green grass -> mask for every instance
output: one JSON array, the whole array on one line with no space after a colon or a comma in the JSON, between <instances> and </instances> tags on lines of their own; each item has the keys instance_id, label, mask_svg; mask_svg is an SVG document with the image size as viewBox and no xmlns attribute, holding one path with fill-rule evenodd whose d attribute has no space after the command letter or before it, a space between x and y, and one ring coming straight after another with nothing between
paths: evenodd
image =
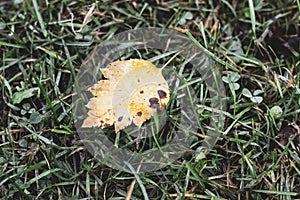
<instances>
[{"instance_id":1,"label":"green grass","mask_svg":"<svg viewBox=\"0 0 300 200\"><path fill-rule=\"evenodd\" d=\"M299 35L299 1L232 1L199 1L198 5L190 1L173 1L157 3L135 3L124 1L103 1L97 3L91 21L83 28L82 23L93 2L89 1L56 1L0 1L0 84L1 88L0 111L0 199L71 199L124 199L134 179L136 180L132 192L131 199L300 199L300 174L299 137L295 132L283 143L278 136L282 133L288 137L287 123L292 122L300 126L300 82L299 41L294 49L285 47ZM225 124L217 143L205 156L201 156L199 147L207 130L211 129L209 122L211 97L206 86L198 82L200 75L188 68L180 67L184 60L177 57L169 63L180 78L182 89L189 84L205 102L198 105L202 114L197 115L198 131L189 151L174 162L159 170L143 174L122 172L99 162L87 150L77 132L74 122L74 103L72 99L79 87L76 77L83 62L98 44L123 31L144 27L157 27L174 29L185 34L196 45L205 47L208 54L214 59L220 73L226 79L225 84L227 99L227 109L221 113L225 116ZM148 51L135 51L121 56L127 59L137 57L150 60L154 63L167 63L175 53L150 50ZM111 139L134 150L136 143L130 135L116 135L111 133ZM282 115L277 118L270 113L270 109L275 106L282 107ZM158 146L161 138L155 134L154 141L142 141L140 148L147 143ZM263 101L258 103L252 98L245 95L244 88L248 89L252 95L262 97ZM168 113L174 113L172 120L176 121L176 107L174 102L168 106ZM227 79L232 75L238 74L239 78ZM82 29L81 33L75 34L72 29L77 30ZM263 90L261 94L254 94L256 90Z\"/></svg>"}]
</instances>

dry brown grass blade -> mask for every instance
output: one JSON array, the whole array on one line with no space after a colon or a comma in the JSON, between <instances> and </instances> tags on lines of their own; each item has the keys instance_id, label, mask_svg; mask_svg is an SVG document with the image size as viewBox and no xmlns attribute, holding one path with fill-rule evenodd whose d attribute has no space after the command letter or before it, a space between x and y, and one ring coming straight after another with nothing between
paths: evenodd
<instances>
[{"instance_id":1,"label":"dry brown grass blade","mask_svg":"<svg viewBox=\"0 0 300 200\"><path fill-rule=\"evenodd\" d=\"M135 184L137 180L136 179L135 177L132 181L130 186L126 194L126 196L125 200L130 200L132 195ZM143 159L142 159L138 167L137 168L136 173L140 173L139 172L141 168L142 162L143 164Z\"/></svg>"},{"instance_id":2,"label":"dry brown grass blade","mask_svg":"<svg viewBox=\"0 0 300 200\"><path fill-rule=\"evenodd\" d=\"M97 3L93 3L91 7L87 13L82 24L81 28L78 30L74 30L74 28L72 25L72 29L75 34L78 33L80 33L87 24L91 21L91 17L93 16L93 12L95 8L96 4ZM73 20L73 14L72 16L72 22Z\"/></svg>"}]
</instances>

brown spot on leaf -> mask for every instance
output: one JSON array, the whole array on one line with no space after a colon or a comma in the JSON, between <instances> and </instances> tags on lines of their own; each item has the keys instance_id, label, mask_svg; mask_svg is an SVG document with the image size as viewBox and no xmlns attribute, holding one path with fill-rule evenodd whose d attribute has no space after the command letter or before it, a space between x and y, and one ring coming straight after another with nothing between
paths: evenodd
<instances>
[{"instance_id":1,"label":"brown spot on leaf","mask_svg":"<svg viewBox=\"0 0 300 200\"><path fill-rule=\"evenodd\" d=\"M157 92L160 98L163 99L161 98L166 98L167 97L167 93L166 92L162 90L158 90Z\"/></svg>"},{"instance_id":2,"label":"brown spot on leaf","mask_svg":"<svg viewBox=\"0 0 300 200\"><path fill-rule=\"evenodd\" d=\"M141 89L140 94L143 94L145 92L142 90Z\"/></svg>"},{"instance_id":3,"label":"brown spot on leaf","mask_svg":"<svg viewBox=\"0 0 300 200\"><path fill-rule=\"evenodd\" d=\"M118 118L118 122L121 122L123 118L123 116L121 116Z\"/></svg>"},{"instance_id":4,"label":"brown spot on leaf","mask_svg":"<svg viewBox=\"0 0 300 200\"><path fill-rule=\"evenodd\" d=\"M109 127L111 125L106 123L102 126L105 128Z\"/></svg>"},{"instance_id":5,"label":"brown spot on leaf","mask_svg":"<svg viewBox=\"0 0 300 200\"><path fill-rule=\"evenodd\" d=\"M158 98L154 97L149 99L151 109L152 108L158 108L159 106L159 102Z\"/></svg>"}]
</instances>

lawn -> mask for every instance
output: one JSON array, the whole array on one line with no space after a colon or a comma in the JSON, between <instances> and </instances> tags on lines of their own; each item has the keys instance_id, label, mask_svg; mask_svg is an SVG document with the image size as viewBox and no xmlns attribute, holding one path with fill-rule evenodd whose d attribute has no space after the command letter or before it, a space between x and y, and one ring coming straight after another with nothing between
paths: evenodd
<instances>
[{"instance_id":1,"label":"lawn","mask_svg":"<svg viewBox=\"0 0 300 200\"><path fill-rule=\"evenodd\" d=\"M235 1L176 1L117 1L105 0L96 2L83 0L16 0L12 1L0 1L0 84L1 88L0 109L0 199L198 199L276 199L285 200L300 199L300 4L300 0L274 1L251 0ZM170 99L162 115L156 114L142 126L151 129L151 137L143 137L142 130L130 125L130 134L122 130L115 133L114 126L93 129L96 133L82 131L78 121L83 120L81 111L86 111L86 104L92 96L87 89L103 77L99 69L116 60L128 60L134 58L147 60L159 67L163 67L162 73L170 87ZM135 154L144 153L150 163L135 159L135 166L122 161L100 160L94 154L109 153L117 146ZM204 53L196 59L209 58L211 71L199 71L192 61L192 54L180 55L180 49L171 49L172 37L176 37L177 47L184 48L187 43ZM155 149L159 152L182 133L192 135L187 147L181 142L170 147L165 166L155 165L156 162L163 162L161 157L149 156ZM151 30L172 30L172 36L160 34L156 37L142 33L141 42L128 37L130 32L135 33L140 30ZM91 150L85 139L93 140L101 134L107 138L111 147ZM121 42L113 46L120 49L108 55L104 44L111 45L110 41L115 41L127 38L130 45L140 45L139 49L127 46ZM142 42L144 38L156 40L161 47L157 49L145 46ZM125 87L129 75L116 88ZM213 131L218 133L216 140L211 141ZM203 143L210 141L209 148L204 150ZM167 118L165 123L160 117ZM211 91L216 86L217 92ZM216 99L222 103L214 103ZM83 75L89 75L84 80ZM127 170L122 170L123 164Z\"/></svg>"}]
</instances>

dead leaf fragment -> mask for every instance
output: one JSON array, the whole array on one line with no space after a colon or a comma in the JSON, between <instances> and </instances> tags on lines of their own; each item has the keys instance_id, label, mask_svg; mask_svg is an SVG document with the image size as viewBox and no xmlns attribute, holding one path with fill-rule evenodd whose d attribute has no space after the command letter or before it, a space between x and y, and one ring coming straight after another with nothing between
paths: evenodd
<instances>
[{"instance_id":1,"label":"dead leaf fragment","mask_svg":"<svg viewBox=\"0 0 300 200\"><path fill-rule=\"evenodd\" d=\"M281 130L277 135L278 138L280 138L280 141L279 141L282 145L286 145L289 141L294 140L295 144L300 147L299 145L300 141L300 127L295 123L288 123L288 124L283 126Z\"/></svg>"}]
</instances>

